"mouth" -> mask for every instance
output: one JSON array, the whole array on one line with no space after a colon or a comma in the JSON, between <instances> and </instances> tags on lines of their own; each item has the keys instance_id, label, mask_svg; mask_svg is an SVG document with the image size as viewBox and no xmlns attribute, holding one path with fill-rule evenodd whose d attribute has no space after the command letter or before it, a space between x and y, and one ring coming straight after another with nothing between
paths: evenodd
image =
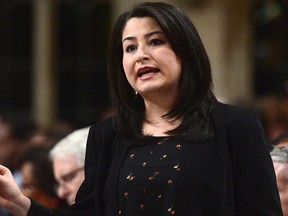
<instances>
[{"instance_id":1,"label":"mouth","mask_svg":"<svg viewBox=\"0 0 288 216\"><path fill-rule=\"evenodd\" d=\"M143 78L147 76L150 76L159 72L160 70L158 68L150 67L146 67L144 68L140 68L137 73L138 75L138 77Z\"/></svg>"}]
</instances>

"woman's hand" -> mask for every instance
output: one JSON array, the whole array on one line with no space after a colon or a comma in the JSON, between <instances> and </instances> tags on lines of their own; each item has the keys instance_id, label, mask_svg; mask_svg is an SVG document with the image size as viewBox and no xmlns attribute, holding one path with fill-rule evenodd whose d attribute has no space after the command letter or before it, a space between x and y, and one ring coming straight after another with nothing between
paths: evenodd
<instances>
[{"instance_id":1,"label":"woman's hand","mask_svg":"<svg viewBox=\"0 0 288 216\"><path fill-rule=\"evenodd\" d=\"M0 206L5 208L14 215L17 216L26 216L31 205L31 203L30 199L23 195L15 181L10 170L4 166L0 165Z\"/></svg>"}]
</instances>

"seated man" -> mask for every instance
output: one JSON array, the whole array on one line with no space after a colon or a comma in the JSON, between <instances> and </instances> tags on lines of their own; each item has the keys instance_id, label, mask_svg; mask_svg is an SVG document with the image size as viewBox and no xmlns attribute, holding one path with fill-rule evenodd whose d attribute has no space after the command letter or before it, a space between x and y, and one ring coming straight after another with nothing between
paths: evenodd
<instances>
[{"instance_id":1,"label":"seated man","mask_svg":"<svg viewBox=\"0 0 288 216\"><path fill-rule=\"evenodd\" d=\"M288 146L283 146L279 147L275 146L272 151L271 154L275 171L280 198L284 216L288 216Z\"/></svg>"},{"instance_id":2,"label":"seated man","mask_svg":"<svg viewBox=\"0 0 288 216\"><path fill-rule=\"evenodd\" d=\"M88 135L89 129L88 127L86 128L80 129L73 132L58 142L52 149L49 154L51 160L53 164L53 170L56 181L57 181L56 188L55 188L59 197L65 199L69 205L75 203L75 197L78 190L80 186L84 179L84 167L86 148L86 143Z\"/></svg>"}]
</instances>

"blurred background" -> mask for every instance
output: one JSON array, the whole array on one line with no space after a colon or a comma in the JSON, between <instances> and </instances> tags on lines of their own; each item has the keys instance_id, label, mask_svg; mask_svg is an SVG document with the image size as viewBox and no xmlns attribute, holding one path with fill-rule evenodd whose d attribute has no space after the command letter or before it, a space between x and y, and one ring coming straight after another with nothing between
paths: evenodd
<instances>
[{"instance_id":1,"label":"blurred background","mask_svg":"<svg viewBox=\"0 0 288 216\"><path fill-rule=\"evenodd\" d=\"M56 124L75 129L88 126L109 115L110 104L106 70L107 46L110 33L113 23L118 15L140 1L126 0L0 0L0 116L9 113L20 113L32 119L39 127L48 128ZM199 31L211 61L213 73L215 94L221 101L248 107L258 110L267 134L271 139L277 135L288 129L288 107L287 103L288 87L288 0L172 0L167 1L180 7L189 15Z\"/></svg>"}]
</instances>

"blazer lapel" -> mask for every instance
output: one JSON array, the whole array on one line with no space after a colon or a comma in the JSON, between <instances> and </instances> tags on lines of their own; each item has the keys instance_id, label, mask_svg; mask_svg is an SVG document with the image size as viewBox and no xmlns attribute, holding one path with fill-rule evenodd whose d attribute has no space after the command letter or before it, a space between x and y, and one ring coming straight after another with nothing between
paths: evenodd
<instances>
[{"instance_id":1,"label":"blazer lapel","mask_svg":"<svg viewBox=\"0 0 288 216\"><path fill-rule=\"evenodd\" d=\"M106 209L107 215L108 216L113 216L118 215L118 189L117 191L118 178L119 170L121 169L122 163L128 148L127 147L123 142L123 138L121 138L118 136L116 136L114 142L114 149L115 149L110 169L105 187L105 196L107 203Z\"/></svg>"}]
</instances>

